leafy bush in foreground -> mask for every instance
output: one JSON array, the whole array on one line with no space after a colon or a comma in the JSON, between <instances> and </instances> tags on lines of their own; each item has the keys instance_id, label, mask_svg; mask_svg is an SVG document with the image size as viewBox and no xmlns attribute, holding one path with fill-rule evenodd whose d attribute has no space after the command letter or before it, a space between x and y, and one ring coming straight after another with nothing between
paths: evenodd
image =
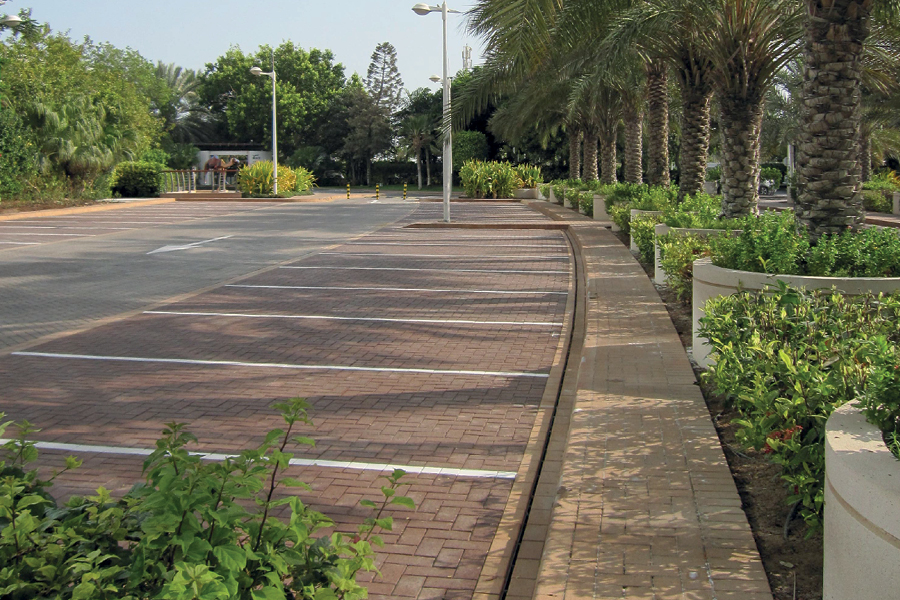
<instances>
[{"instance_id":1,"label":"leafy bush in foreground","mask_svg":"<svg viewBox=\"0 0 900 600\"><path fill-rule=\"evenodd\" d=\"M459 171L461 182L467 196L471 198L510 198L514 196L514 191L523 185L516 167L508 162L486 162L475 160L470 160L463 164Z\"/></svg>"},{"instance_id":2,"label":"leafy bush in foreground","mask_svg":"<svg viewBox=\"0 0 900 600\"><path fill-rule=\"evenodd\" d=\"M126 161L117 164L111 175L109 185L113 194L126 198L140 198L155 197L159 195L161 166L155 163L140 161Z\"/></svg>"},{"instance_id":3,"label":"leafy bush in foreground","mask_svg":"<svg viewBox=\"0 0 900 600\"><path fill-rule=\"evenodd\" d=\"M315 537L321 530L334 527L329 517L308 508L297 496L278 497L288 488L308 488L306 484L282 474L293 456L287 444L313 444L308 438L291 435L298 423L309 423L305 402L297 399L276 405L288 427L269 432L261 446L220 462L204 461L186 447L197 439L180 424L169 424L144 464L145 484L135 486L122 500L115 500L101 487L93 497L76 497L59 507L46 490L53 482L39 479L36 470L26 471L23 466L37 457L37 449L26 437L35 431L25 422L20 427L19 438L6 444L7 461L0 461L0 597L11 600L39 598L72 599L198 599L280 600L293 597L311 600L354 600L367 597L367 591L356 583L357 572L375 570L373 545L382 546L377 529L391 530L392 518L381 516L388 504L415 508L411 499L395 494L404 472L396 470L381 489L385 498L380 507L365 499L360 503L377 511L360 526L355 537L337 533ZM272 516L277 508L285 506L290 514L283 520ZM65 469L78 468L80 461L69 457ZM0 423L0 437L9 424Z\"/></svg>"},{"instance_id":4,"label":"leafy bush in foreground","mask_svg":"<svg viewBox=\"0 0 900 600\"><path fill-rule=\"evenodd\" d=\"M900 415L900 350L900 295L845 297L835 291L808 291L792 289L782 283L774 293L743 293L711 299L706 306L706 316L701 319L700 334L711 342L713 365L703 378L741 414L735 421L739 442L767 454L772 461L782 467L782 478L788 490L788 503L798 503L799 513L813 531L820 529L823 504L825 422L834 409L849 401L859 399L868 417L887 431L896 431Z\"/></svg>"}]
</instances>

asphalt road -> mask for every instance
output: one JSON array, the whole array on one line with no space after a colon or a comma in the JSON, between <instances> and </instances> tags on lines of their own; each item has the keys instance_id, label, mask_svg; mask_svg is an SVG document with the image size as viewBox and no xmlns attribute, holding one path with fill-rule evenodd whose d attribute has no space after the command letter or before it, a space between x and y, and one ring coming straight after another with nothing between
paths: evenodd
<instances>
[{"instance_id":1,"label":"asphalt road","mask_svg":"<svg viewBox=\"0 0 900 600\"><path fill-rule=\"evenodd\" d=\"M152 214L164 215L171 211L172 203L142 208L140 218L128 217L132 208L73 216L44 218L48 224L78 222L80 231L88 231L93 221L126 221L133 230L100 230L99 234L46 243L47 237L37 238L42 244L5 247L0 253L0 351L15 349L46 335L89 327L101 320L136 311L174 297L185 295L258 271L269 266L315 253L324 248L377 229L409 215L417 205L411 202L342 201L331 203L295 203L262 206L235 202L229 215L219 203L215 216L160 225L153 223Z\"/></svg>"}]
</instances>

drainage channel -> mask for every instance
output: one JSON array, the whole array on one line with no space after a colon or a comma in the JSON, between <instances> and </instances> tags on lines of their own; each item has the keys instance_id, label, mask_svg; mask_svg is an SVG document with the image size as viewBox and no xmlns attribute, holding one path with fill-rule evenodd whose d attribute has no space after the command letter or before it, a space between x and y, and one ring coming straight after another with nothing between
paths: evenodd
<instances>
[{"instance_id":1,"label":"drainage channel","mask_svg":"<svg viewBox=\"0 0 900 600\"><path fill-rule=\"evenodd\" d=\"M556 436L567 436L568 424L565 431L555 429L564 391L568 383L577 384L578 365L569 365L575 341L578 337L578 344L583 344L583 334L577 334L576 329L580 323L583 329L584 319L578 317L584 303L578 299L582 284L582 265L570 234L566 229L565 234L571 248L574 268L573 306L565 356L562 362L562 374L553 407L535 475L528 498L523 520L517 536L500 595L501 600L506 599L514 579L514 573L521 546L529 528L529 522L537 491L545 474L544 466L552 439ZM538 573L533 574L535 581Z\"/></svg>"}]
</instances>

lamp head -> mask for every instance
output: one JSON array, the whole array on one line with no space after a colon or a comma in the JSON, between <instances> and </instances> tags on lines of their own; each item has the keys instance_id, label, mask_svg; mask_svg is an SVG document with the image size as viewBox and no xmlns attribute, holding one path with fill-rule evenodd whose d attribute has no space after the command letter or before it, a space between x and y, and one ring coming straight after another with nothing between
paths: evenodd
<instances>
[{"instance_id":1,"label":"lamp head","mask_svg":"<svg viewBox=\"0 0 900 600\"><path fill-rule=\"evenodd\" d=\"M250 69L250 73L256 76L259 76L263 74L263 72L260 67L256 66L255 66Z\"/></svg>"},{"instance_id":2,"label":"lamp head","mask_svg":"<svg viewBox=\"0 0 900 600\"><path fill-rule=\"evenodd\" d=\"M22 23L22 19L16 15L9 15L0 19L0 24L13 28L18 26Z\"/></svg>"},{"instance_id":3,"label":"lamp head","mask_svg":"<svg viewBox=\"0 0 900 600\"><path fill-rule=\"evenodd\" d=\"M442 81L442 78L436 75L432 75L434 76L429 77L430 81L435 82L433 83L438 83Z\"/></svg>"},{"instance_id":4,"label":"lamp head","mask_svg":"<svg viewBox=\"0 0 900 600\"><path fill-rule=\"evenodd\" d=\"M433 10L428 4L424 3L417 3L411 8L415 13L419 15L425 15L429 13Z\"/></svg>"}]
</instances>

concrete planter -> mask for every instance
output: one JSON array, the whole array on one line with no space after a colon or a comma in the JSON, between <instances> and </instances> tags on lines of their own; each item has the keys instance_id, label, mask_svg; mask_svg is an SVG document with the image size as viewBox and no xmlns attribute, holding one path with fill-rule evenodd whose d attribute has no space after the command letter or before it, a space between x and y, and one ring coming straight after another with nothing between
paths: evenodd
<instances>
[{"instance_id":1,"label":"concrete planter","mask_svg":"<svg viewBox=\"0 0 900 600\"><path fill-rule=\"evenodd\" d=\"M557 198L552 187L551 186L548 202L556 204L561 204L560 199Z\"/></svg>"},{"instance_id":2,"label":"concrete planter","mask_svg":"<svg viewBox=\"0 0 900 600\"><path fill-rule=\"evenodd\" d=\"M892 214L900 214L900 192L894 192L892 196Z\"/></svg>"},{"instance_id":3,"label":"concrete planter","mask_svg":"<svg viewBox=\"0 0 900 600\"><path fill-rule=\"evenodd\" d=\"M900 461L894 458L883 442L881 431L867 422L859 410L848 404L836 410L828 420L825 451L826 469L824 525L824 600L893 600L900 594L900 522L897 517L900 506Z\"/></svg>"},{"instance_id":4,"label":"concrete planter","mask_svg":"<svg viewBox=\"0 0 900 600\"><path fill-rule=\"evenodd\" d=\"M539 199L541 195L538 188L521 188L514 191L514 198L519 199Z\"/></svg>"},{"instance_id":5,"label":"concrete planter","mask_svg":"<svg viewBox=\"0 0 900 600\"><path fill-rule=\"evenodd\" d=\"M593 200L593 216L594 220L605 221L611 221L611 220L606 210L605 202L606 196L595 194Z\"/></svg>"},{"instance_id":6,"label":"concrete planter","mask_svg":"<svg viewBox=\"0 0 900 600\"><path fill-rule=\"evenodd\" d=\"M568 193L568 189L566 189L566 193L564 194L563 203L563 207L566 208L573 208L573 205L570 200L570 194Z\"/></svg>"},{"instance_id":7,"label":"concrete planter","mask_svg":"<svg viewBox=\"0 0 900 600\"><path fill-rule=\"evenodd\" d=\"M703 186L703 190L707 195L714 196L718 193L718 182L714 181L706 181Z\"/></svg>"},{"instance_id":8,"label":"concrete planter","mask_svg":"<svg viewBox=\"0 0 900 600\"><path fill-rule=\"evenodd\" d=\"M739 288L744 291L757 291L777 287L777 282L782 281L794 287L810 289L829 289L833 287L845 295L861 295L867 293L890 293L900 290L900 278L855 278L817 277L758 273L721 268L713 265L708 257L693 262L693 356L699 365L706 367L710 364L708 357L710 348L698 334L699 324L707 300L716 296L736 294Z\"/></svg>"},{"instance_id":9,"label":"concrete planter","mask_svg":"<svg viewBox=\"0 0 900 600\"><path fill-rule=\"evenodd\" d=\"M656 240L661 236L669 234L678 235L695 235L701 237L706 237L726 233L730 230L714 229L686 228L673 228L663 224L657 224L655 227L655 239L654 245L655 249L654 270L654 282L663 285L667 283L667 274L662 270L661 263L661 254L660 247ZM732 233L739 233L739 230L733 230Z\"/></svg>"},{"instance_id":10,"label":"concrete planter","mask_svg":"<svg viewBox=\"0 0 900 600\"><path fill-rule=\"evenodd\" d=\"M637 216L642 214L655 215L659 215L663 214L662 211L650 211L635 209L630 209L630 219L633 220ZM630 234L629 236L630 249L632 253L636 253L640 251L639 250Z\"/></svg>"}]
</instances>

